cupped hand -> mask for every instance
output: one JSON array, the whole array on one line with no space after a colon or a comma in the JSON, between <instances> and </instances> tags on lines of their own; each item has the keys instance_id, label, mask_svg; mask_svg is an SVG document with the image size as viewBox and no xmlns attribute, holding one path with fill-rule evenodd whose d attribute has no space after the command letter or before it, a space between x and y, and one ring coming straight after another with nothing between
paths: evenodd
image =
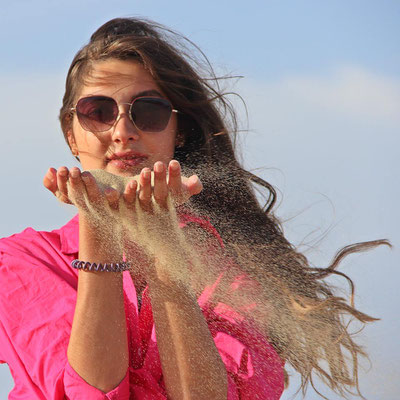
<instances>
[{"instance_id":1,"label":"cupped hand","mask_svg":"<svg viewBox=\"0 0 400 400\"><path fill-rule=\"evenodd\" d=\"M124 194L124 199L127 204L133 204L136 195L140 205L146 211L151 211L152 207L152 198L162 208L166 208L168 196L170 195L175 205L180 205L185 203L194 195L198 194L202 191L203 186L199 178L195 174L188 178L181 175L181 168L178 161L172 160L167 167L164 163L159 161L154 164L154 179L152 183L151 169L145 167L141 172L138 179L139 186L137 191L131 191L128 184Z\"/></svg>"},{"instance_id":2,"label":"cupped hand","mask_svg":"<svg viewBox=\"0 0 400 400\"><path fill-rule=\"evenodd\" d=\"M61 201L68 204L74 204L80 209L87 211L87 204L85 198L93 205L102 203L102 201L107 200L109 206L114 209L118 207L119 195L118 191L108 186L104 191L101 190L92 174L87 171L81 172L79 168L74 167L69 170L67 167L61 167L57 170L50 168L43 179L44 186L49 190Z\"/></svg>"},{"instance_id":3,"label":"cupped hand","mask_svg":"<svg viewBox=\"0 0 400 400\"><path fill-rule=\"evenodd\" d=\"M60 201L69 204L73 204L68 197L67 183L69 175L69 171L67 167L61 167L57 170L54 168L49 168L49 169L44 177L43 181L43 185L57 197Z\"/></svg>"}]
</instances>

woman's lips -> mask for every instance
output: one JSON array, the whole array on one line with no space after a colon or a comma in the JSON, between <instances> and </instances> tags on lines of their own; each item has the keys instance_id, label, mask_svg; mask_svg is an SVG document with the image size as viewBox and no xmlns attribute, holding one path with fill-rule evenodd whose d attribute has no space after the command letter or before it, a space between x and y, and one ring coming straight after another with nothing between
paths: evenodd
<instances>
[{"instance_id":1,"label":"woman's lips","mask_svg":"<svg viewBox=\"0 0 400 400\"><path fill-rule=\"evenodd\" d=\"M139 165L146 161L148 157L147 155L133 150L126 150L128 151L114 152L108 159L108 164L109 164L118 169L122 169L122 170L131 168Z\"/></svg>"},{"instance_id":2,"label":"woman's lips","mask_svg":"<svg viewBox=\"0 0 400 400\"><path fill-rule=\"evenodd\" d=\"M109 164L119 169L126 169L139 165L144 162L147 158L148 157L135 157L131 158L114 158L109 161Z\"/></svg>"}]
</instances>

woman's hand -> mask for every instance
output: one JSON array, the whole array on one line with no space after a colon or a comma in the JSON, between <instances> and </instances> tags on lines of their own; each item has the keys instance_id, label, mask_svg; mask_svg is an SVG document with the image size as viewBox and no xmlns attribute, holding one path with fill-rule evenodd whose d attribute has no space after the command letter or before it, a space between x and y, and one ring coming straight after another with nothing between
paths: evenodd
<instances>
[{"instance_id":1,"label":"woman's hand","mask_svg":"<svg viewBox=\"0 0 400 400\"><path fill-rule=\"evenodd\" d=\"M116 190L110 187L106 188L103 193L98 186L94 177L87 171L81 172L79 168L73 167L69 171L67 167L61 167L57 170L51 168L48 170L43 180L44 186L49 190L62 202L69 204L74 204L79 208L87 212L87 207L84 201L84 197L87 197L88 201L93 204L100 204L104 200L104 196L111 208L116 208L118 204L119 194Z\"/></svg>"},{"instance_id":2,"label":"woman's hand","mask_svg":"<svg viewBox=\"0 0 400 400\"><path fill-rule=\"evenodd\" d=\"M49 168L43 180L44 186L54 194L60 201L68 204L72 204L68 197L67 183L68 179L69 171L67 167L61 167L57 170L54 168Z\"/></svg>"},{"instance_id":3,"label":"woman's hand","mask_svg":"<svg viewBox=\"0 0 400 400\"><path fill-rule=\"evenodd\" d=\"M123 195L126 203L129 205L133 204L137 195L141 207L146 211L151 211L152 207L152 196L157 204L162 208L166 208L168 195L170 194L175 205L180 205L186 202L194 195L198 194L202 191L203 186L199 178L195 174L188 178L181 176L181 168L178 161L172 160L167 167L165 164L159 161L154 164L154 182L152 182L151 171L149 168L144 168L141 172L138 179L139 185L139 190L133 180L128 184Z\"/></svg>"},{"instance_id":4,"label":"woman's hand","mask_svg":"<svg viewBox=\"0 0 400 400\"><path fill-rule=\"evenodd\" d=\"M43 180L44 186L49 190L62 202L70 204L77 202L70 199L76 199L86 192L89 202L97 203L101 201L104 194L110 207L114 209L118 208L119 201L121 194L128 208L133 208L137 197L142 208L147 211L151 211L152 205L152 196L160 207L165 208L167 205L167 199L169 192L175 204L178 205L185 203L192 196L200 193L203 188L202 183L195 174L188 178L181 176L181 168L178 161L172 160L168 166L168 178L167 175L167 166L161 162L154 163L154 181L152 184L151 171L149 168L144 168L136 179L132 179L126 184L124 192L120 193L116 190L110 187L106 188L103 194L91 173L86 171L82 172L76 167L70 169L64 166L58 169L50 168L47 172ZM74 193L68 193L69 186ZM74 204L79 207L81 204Z\"/></svg>"}]
</instances>

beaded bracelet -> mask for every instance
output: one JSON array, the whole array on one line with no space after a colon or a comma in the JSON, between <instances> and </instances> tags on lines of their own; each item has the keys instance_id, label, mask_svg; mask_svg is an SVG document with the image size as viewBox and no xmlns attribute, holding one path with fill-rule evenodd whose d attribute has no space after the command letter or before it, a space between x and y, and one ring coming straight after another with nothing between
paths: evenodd
<instances>
[{"instance_id":1,"label":"beaded bracelet","mask_svg":"<svg viewBox=\"0 0 400 400\"><path fill-rule=\"evenodd\" d=\"M76 259L71 262L71 266L76 269L80 269L88 271L111 272L121 272L127 270L131 268L131 263L127 262L115 263L104 263L106 264L98 263L93 263L82 261Z\"/></svg>"}]
</instances>

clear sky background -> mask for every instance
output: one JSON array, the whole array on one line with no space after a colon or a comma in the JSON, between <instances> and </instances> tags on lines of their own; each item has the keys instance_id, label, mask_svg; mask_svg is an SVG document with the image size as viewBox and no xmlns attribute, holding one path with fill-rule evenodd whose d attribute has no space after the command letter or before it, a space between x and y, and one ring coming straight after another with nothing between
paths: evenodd
<instances>
[{"instance_id":1,"label":"clear sky background","mask_svg":"<svg viewBox=\"0 0 400 400\"><path fill-rule=\"evenodd\" d=\"M399 297L400 268L399 235L400 77L400 2L387 0L289 1L224 1L119 1L102 3L92 0L20 0L8 1L0 0L0 87L1 143L0 176L2 186L0 200L0 237L7 236L30 226L44 231L60 227L74 215L74 208L60 204L42 186L42 179L49 166L76 165L64 141L57 120L66 72L74 55L96 28L109 19L119 16L144 16L165 24L187 36L201 47L219 72L245 76L226 84L245 98L249 114L247 122L243 107L237 102L245 131L242 135L242 152L245 164L279 189L279 204L275 212L283 221L286 236L304 252L314 264L326 266L341 247L355 242L385 238L390 239L395 249L384 247L365 253L351 256L343 262L341 270L349 274L356 284L356 306L382 320L366 327L359 339L369 350L371 363L363 362L360 385L367 399L392 400L400 398L400 339ZM3 364L0 368L0 399L6 399L13 382L7 366ZM281 397L288 400L297 388L298 380L294 374L289 390ZM306 399L318 399L311 389ZM345 282L334 281L345 289ZM325 391L332 400L339 398Z\"/></svg>"}]
</instances>

